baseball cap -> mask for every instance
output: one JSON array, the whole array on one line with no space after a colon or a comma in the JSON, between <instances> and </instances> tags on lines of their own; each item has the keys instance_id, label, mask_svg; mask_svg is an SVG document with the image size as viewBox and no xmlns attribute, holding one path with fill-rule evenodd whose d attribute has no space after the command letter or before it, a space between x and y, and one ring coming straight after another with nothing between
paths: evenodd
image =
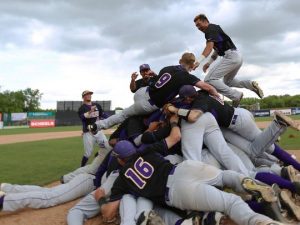
<instances>
[{"instance_id":1,"label":"baseball cap","mask_svg":"<svg viewBox=\"0 0 300 225\"><path fill-rule=\"evenodd\" d=\"M147 64L142 64L142 66L141 64L139 68L140 70L141 71L150 69L150 66Z\"/></svg>"},{"instance_id":2,"label":"baseball cap","mask_svg":"<svg viewBox=\"0 0 300 225\"><path fill-rule=\"evenodd\" d=\"M83 97L88 94L93 94L93 92L88 90L86 90L82 92L82 97Z\"/></svg>"},{"instance_id":3,"label":"baseball cap","mask_svg":"<svg viewBox=\"0 0 300 225\"><path fill-rule=\"evenodd\" d=\"M181 56L180 62L179 60L180 63L184 63L189 65L194 64L196 59L194 54L192 53L187 52L185 53Z\"/></svg>"},{"instance_id":4,"label":"baseball cap","mask_svg":"<svg viewBox=\"0 0 300 225\"><path fill-rule=\"evenodd\" d=\"M190 97L196 95L197 93L196 88L195 90L194 86L190 85L185 85L181 87L179 91L179 97L181 98Z\"/></svg>"},{"instance_id":5,"label":"baseball cap","mask_svg":"<svg viewBox=\"0 0 300 225\"><path fill-rule=\"evenodd\" d=\"M135 147L131 142L126 140L124 140L117 142L117 143L114 147L112 152L114 156L115 156L122 159L125 158L129 157L137 152L136 148Z\"/></svg>"}]
</instances>

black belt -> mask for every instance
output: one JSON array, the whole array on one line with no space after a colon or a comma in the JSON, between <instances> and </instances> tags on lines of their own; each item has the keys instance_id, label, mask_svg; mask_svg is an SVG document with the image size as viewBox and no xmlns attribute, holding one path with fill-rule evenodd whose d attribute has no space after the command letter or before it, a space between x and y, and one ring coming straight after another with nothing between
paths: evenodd
<instances>
[{"instance_id":1,"label":"black belt","mask_svg":"<svg viewBox=\"0 0 300 225\"><path fill-rule=\"evenodd\" d=\"M231 123L233 125L235 125L238 115L234 115L232 118Z\"/></svg>"}]
</instances>

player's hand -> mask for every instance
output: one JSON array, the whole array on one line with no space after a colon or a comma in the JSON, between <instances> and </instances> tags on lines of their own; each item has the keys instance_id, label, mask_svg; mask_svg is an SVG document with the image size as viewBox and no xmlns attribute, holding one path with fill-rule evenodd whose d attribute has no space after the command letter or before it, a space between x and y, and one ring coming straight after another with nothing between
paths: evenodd
<instances>
[{"instance_id":1,"label":"player's hand","mask_svg":"<svg viewBox=\"0 0 300 225\"><path fill-rule=\"evenodd\" d=\"M136 80L137 76L138 78L138 74L139 73L135 72L133 74L132 72L131 78L132 80Z\"/></svg>"},{"instance_id":2,"label":"player's hand","mask_svg":"<svg viewBox=\"0 0 300 225\"><path fill-rule=\"evenodd\" d=\"M95 190L94 195L95 200L97 201L101 198L105 196L105 192L103 188L99 188Z\"/></svg>"},{"instance_id":3,"label":"player's hand","mask_svg":"<svg viewBox=\"0 0 300 225\"><path fill-rule=\"evenodd\" d=\"M174 110L176 110L176 106L175 108L171 103L168 103L164 105L163 108L163 113L167 115L168 116L169 116L177 111Z\"/></svg>"},{"instance_id":4,"label":"player's hand","mask_svg":"<svg viewBox=\"0 0 300 225\"><path fill-rule=\"evenodd\" d=\"M209 91L208 91L210 95L215 96L215 97L220 98L220 96L216 89L212 86L211 87Z\"/></svg>"},{"instance_id":5,"label":"player's hand","mask_svg":"<svg viewBox=\"0 0 300 225\"><path fill-rule=\"evenodd\" d=\"M171 124L173 122L178 123L179 119L178 115L174 114L172 115L171 116L169 120Z\"/></svg>"},{"instance_id":6,"label":"player's hand","mask_svg":"<svg viewBox=\"0 0 300 225\"><path fill-rule=\"evenodd\" d=\"M195 70L199 67L200 63L201 62L196 61L194 64L193 68L191 69Z\"/></svg>"},{"instance_id":7,"label":"player's hand","mask_svg":"<svg viewBox=\"0 0 300 225\"><path fill-rule=\"evenodd\" d=\"M210 65L211 64L207 63L203 66L203 72L206 73L206 72Z\"/></svg>"}]
</instances>

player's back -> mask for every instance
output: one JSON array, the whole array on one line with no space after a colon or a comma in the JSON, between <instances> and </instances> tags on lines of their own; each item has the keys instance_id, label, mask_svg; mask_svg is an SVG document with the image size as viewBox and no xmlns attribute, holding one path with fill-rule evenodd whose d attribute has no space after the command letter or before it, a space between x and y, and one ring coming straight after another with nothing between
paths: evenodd
<instances>
[{"instance_id":1,"label":"player's back","mask_svg":"<svg viewBox=\"0 0 300 225\"><path fill-rule=\"evenodd\" d=\"M152 84L149 88L149 94L151 99L154 103L156 106L161 107L166 103L173 99L178 93L181 86L186 85L186 84L193 85L199 81L200 79L195 76L188 73L181 65L176 65L178 66L169 66L162 69L156 79L156 82Z\"/></svg>"}]
</instances>

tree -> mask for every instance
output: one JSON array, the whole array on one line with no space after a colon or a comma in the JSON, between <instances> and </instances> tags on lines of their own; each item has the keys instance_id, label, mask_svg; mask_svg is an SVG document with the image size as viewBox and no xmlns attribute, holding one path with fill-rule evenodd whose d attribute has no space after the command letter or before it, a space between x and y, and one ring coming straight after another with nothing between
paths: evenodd
<instances>
[{"instance_id":1,"label":"tree","mask_svg":"<svg viewBox=\"0 0 300 225\"><path fill-rule=\"evenodd\" d=\"M24 112L30 112L39 110L41 97L42 97L42 93L37 89L34 89L28 88L24 90L23 89L23 94L25 98L25 102Z\"/></svg>"}]
</instances>

